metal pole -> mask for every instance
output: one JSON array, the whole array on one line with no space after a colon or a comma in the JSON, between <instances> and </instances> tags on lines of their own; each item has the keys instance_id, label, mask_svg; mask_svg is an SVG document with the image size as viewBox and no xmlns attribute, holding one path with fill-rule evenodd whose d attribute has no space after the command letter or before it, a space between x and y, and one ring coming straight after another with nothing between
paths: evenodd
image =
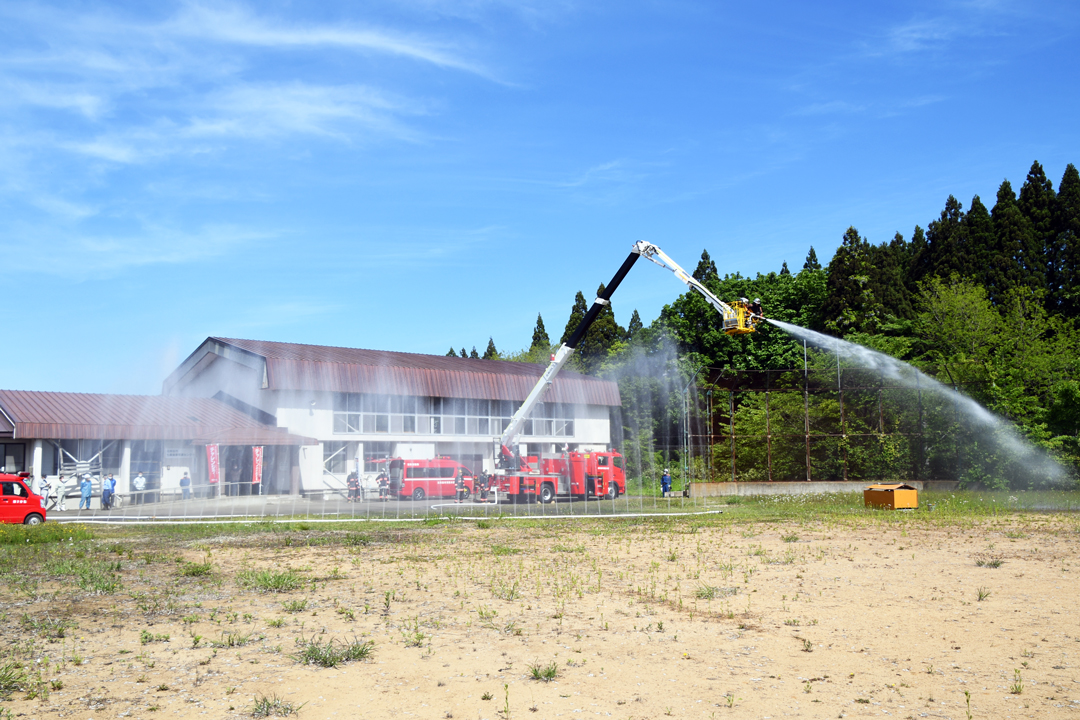
<instances>
[{"instance_id":1,"label":"metal pole","mask_svg":"<svg viewBox=\"0 0 1080 720\"><path fill-rule=\"evenodd\" d=\"M735 442L734 419L734 412L733 391L729 391L729 429L731 441L731 455L732 481L736 483L736 455Z\"/></svg>"},{"instance_id":2,"label":"metal pole","mask_svg":"<svg viewBox=\"0 0 1080 720\"><path fill-rule=\"evenodd\" d=\"M848 453L846 443L846 432L844 420L843 394L842 389L839 349L839 340L835 343L836 353L837 381L840 419L841 441L843 448L843 453L842 476L845 482L848 478Z\"/></svg>"},{"instance_id":3,"label":"metal pole","mask_svg":"<svg viewBox=\"0 0 1080 720\"><path fill-rule=\"evenodd\" d=\"M806 458L806 478L807 482L811 482L811 462L810 439L809 411L808 398L808 378L807 349L806 340L804 339L804 424L805 436Z\"/></svg>"}]
</instances>

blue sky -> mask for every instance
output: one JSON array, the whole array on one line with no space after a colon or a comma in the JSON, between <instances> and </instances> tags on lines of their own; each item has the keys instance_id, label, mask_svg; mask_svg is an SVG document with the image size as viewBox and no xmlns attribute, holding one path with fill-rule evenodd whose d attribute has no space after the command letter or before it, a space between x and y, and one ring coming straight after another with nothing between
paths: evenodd
<instances>
[{"instance_id":1,"label":"blue sky","mask_svg":"<svg viewBox=\"0 0 1080 720\"><path fill-rule=\"evenodd\" d=\"M1018 189L1033 159L1042 162L1056 187L1067 163L1080 163L1077 72L1080 8L1069 2L769 3L534 0L376 0L364 3L0 3L0 240L6 283L6 351L0 363L0 386L13 389L156 393L164 376L209 335L444 354L448 346L484 349L490 335L502 351L527 347L538 311L554 338L561 334L575 293L608 281L636 240L652 241L690 269L707 247L722 273L799 269L811 244L825 263L850 224L875 243L934 219L952 192L967 206L975 193L991 206L997 185L1007 177ZM612 301L622 324L636 307L647 324L684 289L673 276L648 263L635 268Z\"/></svg>"}]
</instances>

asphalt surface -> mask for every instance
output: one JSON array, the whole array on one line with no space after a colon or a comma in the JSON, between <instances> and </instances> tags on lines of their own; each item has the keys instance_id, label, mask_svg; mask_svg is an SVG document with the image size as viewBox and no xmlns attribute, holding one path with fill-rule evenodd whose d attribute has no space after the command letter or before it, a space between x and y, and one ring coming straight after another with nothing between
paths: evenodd
<instances>
[{"instance_id":1,"label":"asphalt surface","mask_svg":"<svg viewBox=\"0 0 1080 720\"><path fill-rule=\"evenodd\" d=\"M353 502L337 497L329 500L309 499L299 496L225 496L208 499L173 500L137 505L128 504L109 510L78 510L69 502L66 511L51 510L47 512L47 522L95 521L193 520L219 518L296 516L348 519L404 519L446 515L458 515L474 517L507 515L526 516L553 516L614 515L722 509L721 503L712 498L709 503L681 498L664 499L653 497L624 496L614 500L559 500L550 504L478 503L471 498L459 504L451 498L427 499L423 501L375 499Z\"/></svg>"}]
</instances>

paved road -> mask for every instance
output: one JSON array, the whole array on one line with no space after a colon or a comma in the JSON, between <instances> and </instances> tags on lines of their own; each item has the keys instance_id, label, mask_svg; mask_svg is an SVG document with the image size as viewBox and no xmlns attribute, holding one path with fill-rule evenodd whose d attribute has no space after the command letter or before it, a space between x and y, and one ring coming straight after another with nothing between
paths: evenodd
<instances>
[{"instance_id":1,"label":"paved road","mask_svg":"<svg viewBox=\"0 0 1080 720\"><path fill-rule=\"evenodd\" d=\"M415 501L407 500L373 500L351 503L341 498L328 500L308 499L298 496L226 496L210 499L174 500L142 505L129 505L113 510L84 510L50 511L47 516L48 521L117 521L201 519L219 518L294 516L337 518L405 519L439 515L461 515L475 517L506 515L547 516L610 515L721 509L722 505L714 499L706 504L699 500L625 496L614 500L560 500L549 505L533 504L527 505L478 503L471 500L458 504L451 499Z\"/></svg>"}]
</instances>

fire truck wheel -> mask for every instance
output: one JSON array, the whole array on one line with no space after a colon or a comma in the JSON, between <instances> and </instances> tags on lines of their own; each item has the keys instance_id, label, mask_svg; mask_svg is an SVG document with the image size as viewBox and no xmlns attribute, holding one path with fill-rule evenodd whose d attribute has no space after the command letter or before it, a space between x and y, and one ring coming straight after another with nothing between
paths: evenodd
<instances>
[{"instance_id":1,"label":"fire truck wheel","mask_svg":"<svg viewBox=\"0 0 1080 720\"><path fill-rule=\"evenodd\" d=\"M617 499L619 495L618 487L615 483L611 483L606 494L606 499L613 500Z\"/></svg>"},{"instance_id":2,"label":"fire truck wheel","mask_svg":"<svg viewBox=\"0 0 1080 720\"><path fill-rule=\"evenodd\" d=\"M423 488L416 487L413 491L411 495L412 500L416 501L420 501L425 500L426 494Z\"/></svg>"},{"instance_id":3,"label":"fire truck wheel","mask_svg":"<svg viewBox=\"0 0 1080 720\"><path fill-rule=\"evenodd\" d=\"M471 495L471 491L469 489L467 485L464 490L464 499L467 500L469 499Z\"/></svg>"},{"instance_id":4,"label":"fire truck wheel","mask_svg":"<svg viewBox=\"0 0 1080 720\"><path fill-rule=\"evenodd\" d=\"M549 483L544 483L541 488L540 497L540 502L544 504L550 504L555 498L555 491L553 485Z\"/></svg>"},{"instance_id":5,"label":"fire truck wheel","mask_svg":"<svg viewBox=\"0 0 1080 720\"><path fill-rule=\"evenodd\" d=\"M43 523L43 519L41 515L36 513L32 513L24 519L24 524L29 525L38 525Z\"/></svg>"}]
</instances>

